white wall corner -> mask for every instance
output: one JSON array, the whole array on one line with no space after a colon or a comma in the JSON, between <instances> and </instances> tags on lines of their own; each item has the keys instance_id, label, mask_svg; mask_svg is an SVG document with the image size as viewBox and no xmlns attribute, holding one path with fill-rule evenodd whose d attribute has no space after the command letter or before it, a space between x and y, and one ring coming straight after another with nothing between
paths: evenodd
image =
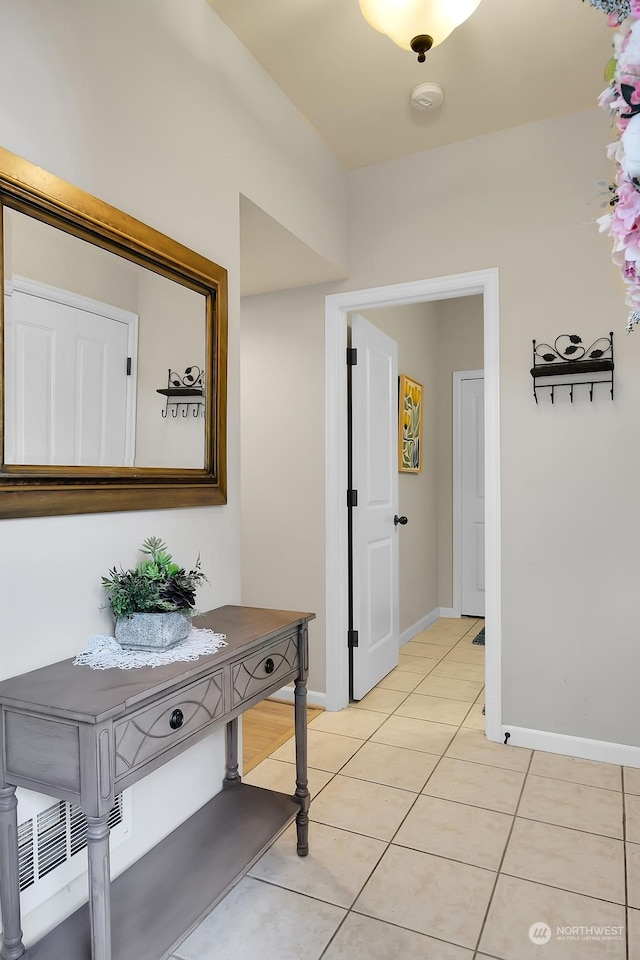
<instances>
[{"instance_id":1,"label":"white wall corner","mask_svg":"<svg viewBox=\"0 0 640 960\"><path fill-rule=\"evenodd\" d=\"M419 633L434 624L442 614L440 608L439 607L426 614L415 623L400 634L399 642L401 647L410 641Z\"/></svg>"},{"instance_id":2,"label":"white wall corner","mask_svg":"<svg viewBox=\"0 0 640 960\"><path fill-rule=\"evenodd\" d=\"M452 607L447 608L441 607L439 610L439 617L444 618L459 618L460 614Z\"/></svg>"},{"instance_id":3,"label":"white wall corner","mask_svg":"<svg viewBox=\"0 0 640 960\"><path fill-rule=\"evenodd\" d=\"M509 733L508 745L528 748L571 757L640 768L640 747L631 745L620 744L519 727L503 724L502 729L502 742Z\"/></svg>"}]
</instances>

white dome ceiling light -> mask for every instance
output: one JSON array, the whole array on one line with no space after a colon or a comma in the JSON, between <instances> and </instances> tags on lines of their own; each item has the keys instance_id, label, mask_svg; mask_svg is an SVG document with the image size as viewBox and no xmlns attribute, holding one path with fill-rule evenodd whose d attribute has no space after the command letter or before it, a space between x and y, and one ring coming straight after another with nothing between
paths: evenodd
<instances>
[{"instance_id":1,"label":"white dome ceiling light","mask_svg":"<svg viewBox=\"0 0 640 960\"><path fill-rule=\"evenodd\" d=\"M428 51L444 41L454 29L469 18L479 6L480 0L359 0L361 11L366 20L378 31L387 35L402 49L411 50L417 53L419 62L424 62Z\"/></svg>"},{"instance_id":2,"label":"white dome ceiling light","mask_svg":"<svg viewBox=\"0 0 640 960\"><path fill-rule=\"evenodd\" d=\"M439 83L433 82L427 82L416 85L411 92L410 97L411 106L416 110L434 112L438 110L442 105L444 98L444 89Z\"/></svg>"}]
</instances>

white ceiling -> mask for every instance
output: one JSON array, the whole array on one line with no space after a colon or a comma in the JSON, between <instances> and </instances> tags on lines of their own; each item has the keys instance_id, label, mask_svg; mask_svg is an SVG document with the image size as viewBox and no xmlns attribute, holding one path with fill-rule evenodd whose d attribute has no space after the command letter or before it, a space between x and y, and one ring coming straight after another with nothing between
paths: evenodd
<instances>
[{"instance_id":1,"label":"white ceiling","mask_svg":"<svg viewBox=\"0 0 640 960\"><path fill-rule=\"evenodd\" d=\"M593 106L604 85L603 70L611 49L611 33L604 14L581 0L483 0L473 16L427 56L424 65L369 26L360 13L358 0L207 0L310 122L342 163L350 169ZM240 198L241 292L243 296L334 280L344 275L341 269L329 263L246 198ZM409 93L417 83L429 80L441 83L445 89L444 107L435 115L414 112L409 105Z\"/></svg>"},{"instance_id":2,"label":"white ceiling","mask_svg":"<svg viewBox=\"0 0 640 960\"><path fill-rule=\"evenodd\" d=\"M471 18L429 54L424 65L369 26L360 13L358 0L207 0L315 128L343 164L350 169L592 106L604 85L603 68L610 55L611 33L604 14L582 0L483 0ZM445 103L438 115L412 113L408 95L415 84L428 80L440 82L445 88Z\"/></svg>"}]
</instances>

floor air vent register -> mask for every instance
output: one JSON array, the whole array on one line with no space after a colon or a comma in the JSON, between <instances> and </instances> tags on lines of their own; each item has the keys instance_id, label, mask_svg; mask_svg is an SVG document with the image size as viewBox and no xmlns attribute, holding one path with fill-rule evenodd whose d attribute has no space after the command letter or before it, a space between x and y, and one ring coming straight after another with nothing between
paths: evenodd
<instances>
[{"instance_id":1,"label":"floor air vent register","mask_svg":"<svg viewBox=\"0 0 640 960\"><path fill-rule=\"evenodd\" d=\"M23 909L25 914L48 899L77 877L86 872L87 866L86 856L81 855L87 845L87 826L85 817L78 805L33 794L25 794L25 801L20 803L23 811L30 801L34 808L18 826L19 868L20 889L23 901ZM109 821L111 830L112 848L119 846L130 834L130 810L124 794L119 794L111 811Z\"/></svg>"}]
</instances>

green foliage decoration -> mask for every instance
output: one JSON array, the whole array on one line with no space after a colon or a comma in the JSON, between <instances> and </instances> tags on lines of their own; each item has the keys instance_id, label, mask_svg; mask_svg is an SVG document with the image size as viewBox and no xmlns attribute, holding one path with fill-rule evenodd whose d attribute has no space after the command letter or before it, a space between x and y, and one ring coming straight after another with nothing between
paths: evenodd
<instances>
[{"instance_id":1,"label":"green foliage decoration","mask_svg":"<svg viewBox=\"0 0 640 960\"><path fill-rule=\"evenodd\" d=\"M149 537L143 543L140 550L144 557L133 569L112 568L106 577L102 577L102 584L107 594L116 620L130 616L134 613L148 613L179 612L187 616L195 615L195 596L197 587L209 580L202 571L199 555L193 568L188 571L175 563L164 542L159 537Z\"/></svg>"}]
</instances>

